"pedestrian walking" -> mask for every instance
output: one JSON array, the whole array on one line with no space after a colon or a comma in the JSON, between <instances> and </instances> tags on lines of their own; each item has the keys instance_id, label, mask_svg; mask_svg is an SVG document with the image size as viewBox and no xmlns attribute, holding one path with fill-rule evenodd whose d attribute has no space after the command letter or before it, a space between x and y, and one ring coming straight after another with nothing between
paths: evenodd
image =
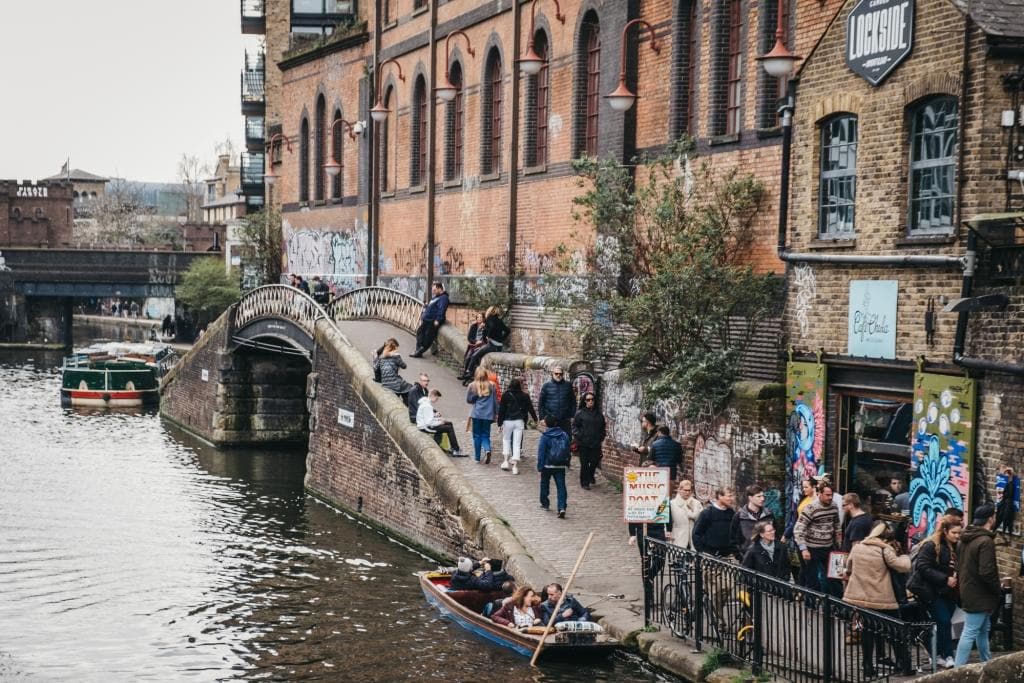
<instances>
[{"instance_id":1,"label":"pedestrian walking","mask_svg":"<svg viewBox=\"0 0 1024 683\"><path fill-rule=\"evenodd\" d=\"M759 523L764 522L774 525L774 514L765 507L765 495L762 487L756 484L747 487L746 492L747 502L737 512L733 519L730 531L733 545L738 559L743 560L755 537L755 529ZM773 544L775 542L774 532L771 539Z\"/></svg>"},{"instance_id":2,"label":"pedestrian walking","mask_svg":"<svg viewBox=\"0 0 1024 683\"><path fill-rule=\"evenodd\" d=\"M871 515L862 509L860 497L857 493L850 492L844 495L842 499L843 509L846 514L846 520L843 526L842 539L843 537L842 551L849 553L854 545L865 539L870 533L875 524Z\"/></svg>"},{"instance_id":3,"label":"pedestrian walking","mask_svg":"<svg viewBox=\"0 0 1024 683\"><path fill-rule=\"evenodd\" d=\"M467 391L466 402L472 405L471 414L472 434L474 449L474 458L477 463L489 464L491 459L491 426L495 420L498 410L496 386L488 379L486 369L478 368L474 381L470 385Z\"/></svg>"},{"instance_id":4,"label":"pedestrian walking","mask_svg":"<svg viewBox=\"0 0 1024 683\"><path fill-rule=\"evenodd\" d=\"M960 540L963 530L962 524L943 518L929 538L921 543L913 563L913 569L907 587L917 598L919 604L925 605L936 625L937 664L945 669L955 666L951 620L956 607L955 599L958 592L958 579L956 573L956 547Z\"/></svg>"},{"instance_id":5,"label":"pedestrian walking","mask_svg":"<svg viewBox=\"0 0 1024 683\"><path fill-rule=\"evenodd\" d=\"M315 302L321 306L325 306L329 303L330 297L330 288L318 275L313 277L312 296Z\"/></svg>"},{"instance_id":6,"label":"pedestrian walking","mask_svg":"<svg viewBox=\"0 0 1024 683\"><path fill-rule=\"evenodd\" d=\"M673 528L669 538L673 544L686 549L693 549L692 533L695 522L704 508L703 504L694 494L693 483L689 480L682 480L676 492L670 503L670 509Z\"/></svg>"},{"instance_id":7,"label":"pedestrian walking","mask_svg":"<svg viewBox=\"0 0 1024 683\"><path fill-rule=\"evenodd\" d=\"M570 460L570 437L558 424L555 418L550 415L545 418L546 429L538 442L537 469L541 474L540 487L540 507L545 510L550 510L550 481L554 480L556 489L558 518L564 518L567 510L567 491L565 481L566 470Z\"/></svg>"},{"instance_id":8,"label":"pedestrian walking","mask_svg":"<svg viewBox=\"0 0 1024 683\"><path fill-rule=\"evenodd\" d=\"M634 452L639 454L638 465L643 466L649 455L649 450L652 443L658 434L656 421L656 417L653 412L647 412L642 415L641 420L642 437L639 442L632 444L631 448Z\"/></svg>"},{"instance_id":9,"label":"pedestrian walking","mask_svg":"<svg viewBox=\"0 0 1024 683\"><path fill-rule=\"evenodd\" d=\"M580 463L580 485L585 490L589 490L592 485L596 483L595 474L601 462L602 456L602 444L606 437L606 420L596 404L596 395L592 392L586 392L583 397L582 402L573 419L572 434Z\"/></svg>"},{"instance_id":10,"label":"pedestrian walking","mask_svg":"<svg viewBox=\"0 0 1024 683\"><path fill-rule=\"evenodd\" d=\"M984 662L990 660L989 635L992 614L1002 602L1001 584L995 557L995 526L997 522L996 507L984 503L975 510L971 524L962 533L956 552L956 567L961 599L961 606L966 615L963 629L955 655L955 667L966 664L975 643L977 644L980 661Z\"/></svg>"},{"instance_id":11,"label":"pedestrian walking","mask_svg":"<svg viewBox=\"0 0 1024 683\"><path fill-rule=\"evenodd\" d=\"M382 386L396 393L404 402L408 402L407 394L413 386L401 377L399 370L407 367L399 352L399 343L394 339L389 339L385 344L381 353L374 361L374 368L375 372L379 371L380 381Z\"/></svg>"},{"instance_id":12,"label":"pedestrian walking","mask_svg":"<svg viewBox=\"0 0 1024 683\"><path fill-rule=\"evenodd\" d=\"M693 528L693 544L698 551L722 557L731 557L735 555L731 534L732 523L735 513L733 506L735 502L735 493L733 488L727 486L718 488L715 492L715 498L699 515Z\"/></svg>"},{"instance_id":13,"label":"pedestrian walking","mask_svg":"<svg viewBox=\"0 0 1024 683\"><path fill-rule=\"evenodd\" d=\"M885 522L879 522L873 528L868 537L854 546L847 560L846 573L848 579L843 597L845 601L856 606L880 612L896 619L900 618L899 604L891 572L907 574L912 566L908 555L897 553L893 548L895 533ZM875 628L867 627L861 631L862 671L866 679L874 678L877 674L875 655L880 654L885 640L885 635ZM905 646L897 646L897 661L901 672L909 673L909 653ZM815 507L813 502L807 509Z\"/></svg>"},{"instance_id":14,"label":"pedestrian walking","mask_svg":"<svg viewBox=\"0 0 1024 683\"><path fill-rule=\"evenodd\" d=\"M833 489L829 484L823 484L818 491L818 496L804 507L794 527L794 536L801 554L802 562L802 585L813 590L831 593L838 596L838 588L827 577L827 565L830 553L840 545L840 530L838 513L833 503Z\"/></svg>"},{"instance_id":15,"label":"pedestrian walking","mask_svg":"<svg viewBox=\"0 0 1024 683\"><path fill-rule=\"evenodd\" d=\"M537 421L537 415L530 397L523 388L521 379L517 377L512 379L507 389L503 394L500 401L497 419L498 428L502 435L502 451L503 461L500 469L507 471L511 468L512 474L519 474L518 465L521 459L523 438L527 417Z\"/></svg>"},{"instance_id":16,"label":"pedestrian walking","mask_svg":"<svg viewBox=\"0 0 1024 683\"><path fill-rule=\"evenodd\" d=\"M420 316L421 322L416 333L416 348L411 356L419 359L434 346L440 326L446 323L446 313L449 303L449 296L445 290L442 282L434 282L432 288L432 296L428 303L424 306Z\"/></svg>"},{"instance_id":17,"label":"pedestrian walking","mask_svg":"<svg viewBox=\"0 0 1024 683\"><path fill-rule=\"evenodd\" d=\"M575 411L575 404L574 395L571 383L565 377L565 372L559 364L551 368L551 379L543 384L541 389L537 409L541 420L545 420L549 416L553 418L558 426L567 434L572 434L571 421Z\"/></svg>"}]
</instances>

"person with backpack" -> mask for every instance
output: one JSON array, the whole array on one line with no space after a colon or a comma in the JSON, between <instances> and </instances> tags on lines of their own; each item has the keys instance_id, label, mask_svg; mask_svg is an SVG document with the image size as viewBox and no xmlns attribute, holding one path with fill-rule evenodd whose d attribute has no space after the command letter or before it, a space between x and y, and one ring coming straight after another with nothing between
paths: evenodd
<instances>
[{"instance_id":1,"label":"person with backpack","mask_svg":"<svg viewBox=\"0 0 1024 683\"><path fill-rule=\"evenodd\" d=\"M935 532L919 545L912 566L912 571L907 587L917 598L919 603L925 605L936 624L936 638L937 664L943 668L951 668L955 665L951 623L956 606L955 600L958 593L958 580L956 574L956 548L963 531L962 523L944 518L936 526Z\"/></svg>"},{"instance_id":2,"label":"person with backpack","mask_svg":"<svg viewBox=\"0 0 1024 683\"><path fill-rule=\"evenodd\" d=\"M466 384L470 381L484 357L489 353L502 351L511 331L501 318L499 306L490 306L485 313L483 334L484 338L484 344L470 356L466 364L463 374L460 379Z\"/></svg>"},{"instance_id":3,"label":"person with backpack","mask_svg":"<svg viewBox=\"0 0 1024 683\"><path fill-rule=\"evenodd\" d=\"M541 474L540 487L540 507L545 510L550 510L550 481L554 478L557 495L557 509L559 518L565 518L567 506L566 471L570 461L570 439L568 434L558 426L558 421L552 414L543 418L547 428L541 436L538 444L537 469Z\"/></svg>"},{"instance_id":4,"label":"person with backpack","mask_svg":"<svg viewBox=\"0 0 1024 683\"><path fill-rule=\"evenodd\" d=\"M537 421L537 415L530 397L522 387L522 380L518 377L512 379L507 390L503 394L500 400L497 420L498 428L502 435L502 451L503 461L501 465L501 470L508 471L511 466L512 474L518 475L518 464L521 458L522 444L527 417Z\"/></svg>"}]
</instances>

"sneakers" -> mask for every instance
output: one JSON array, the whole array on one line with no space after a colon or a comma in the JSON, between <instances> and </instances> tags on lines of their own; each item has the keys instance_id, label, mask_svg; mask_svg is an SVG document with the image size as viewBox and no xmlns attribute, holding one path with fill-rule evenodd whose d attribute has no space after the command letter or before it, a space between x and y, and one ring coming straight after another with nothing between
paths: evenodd
<instances>
[{"instance_id":1,"label":"sneakers","mask_svg":"<svg viewBox=\"0 0 1024 683\"><path fill-rule=\"evenodd\" d=\"M539 508L545 511L550 511L550 507L545 505L540 505Z\"/></svg>"},{"instance_id":2,"label":"sneakers","mask_svg":"<svg viewBox=\"0 0 1024 683\"><path fill-rule=\"evenodd\" d=\"M485 464L490 464L491 460L491 452L492 451L489 450L485 451L484 465Z\"/></svg>"},{"instance_id":3,"label":"sneakers","mask_svg":"<svg viewBox=\"0 0 1024 683\"><path fill-rule=\"evenodd\" d=\"M512 466L512 473L513 475L517 475L519 474L518 465L514 463Z\"/></svg>"},{"instance_id":4,"label":"sneakers","mask_svg":"<svg viewBox=\"0 0 1024 683\"><path fill-rule=\"evenodd\" d=\"M566 511L564 510L559 510L557 514L558 518L563 519L564 519L566 515Z\"/></svg>"},{"instance_id":5,"label":"sneakers","mask_svg":"<svg viewBox=\"0 0 1024 683\"><path fill-rule=\"evenodd\" d=\"M462 453L458 449L454 449L449 452L450 457L464 457Z\"/></svg>"},{"instance_id":6,"label":"sneakers","mask_svg":"<svg viewBox=\"0 0 1024 683\"><path fill-rule=\"evenodd\" d=\"M955 661L954 657L948 657L946 658L940 657L937 658L937 663L940 668L950 669L955 667Z\"/></svg>"},{"instance_id":7,"label":"sneakers","mask_svg":"<svg viewBox=\"0 0 1024 683\"><path fill-rule=\"evenodd\" d=\"M510 468L509 462L506 457L506 459L505 459L500 466L500 470L508 471Z\"/></svg>"}]
</instances>

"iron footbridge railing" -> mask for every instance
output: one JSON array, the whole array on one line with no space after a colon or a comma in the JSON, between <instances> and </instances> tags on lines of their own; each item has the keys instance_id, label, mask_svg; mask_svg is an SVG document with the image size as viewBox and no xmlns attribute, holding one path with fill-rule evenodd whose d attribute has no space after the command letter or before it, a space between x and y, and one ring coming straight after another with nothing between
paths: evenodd
<instances>
[{"instance_id":1,"label":"iron footbridge railing","mask_svg":"<svg viewBox=\"0 0 1024 683\"><path fill-rule=\"evenodd\" d=\"M316 321L322 318L329 318L322 307L308 295L300 290L288 285L266 285L254 289L243 295L234 307L232 313L232 329L236 331L255 321L272 318L282 318L292 322L312 338L314 334Z\"/></svg>"},{"instance_id":2,"label":"iron footbridge railing","mask_svg":"<svg viewBox=\"0 0 1024 683\"><path fill-rule=\"evenodd\" d=\"M414 297L398 290L377 286L370 286L351 290L337 297L325 307L328 317L337 322L362 319L376 319L391 323L414 334L419 325L423 303Z\"/></svg>"}]
</instances>

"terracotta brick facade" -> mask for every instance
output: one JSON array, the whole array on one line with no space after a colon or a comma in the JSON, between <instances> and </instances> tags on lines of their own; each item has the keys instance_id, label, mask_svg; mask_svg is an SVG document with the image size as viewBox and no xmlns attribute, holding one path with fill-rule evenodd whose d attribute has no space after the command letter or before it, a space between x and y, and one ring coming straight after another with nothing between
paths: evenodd
<instances>
[{"instance_id":1,"label":"terracotta brick facade","mask_svg":"<svg viewBox=\"0 0 1024 683\"><path fill-rule=\"evenodd\" d=\"M17 247L57 248L69 245L72 238L73 217L72 206L72 183L64 181L32 181L0 180L0 246Z\"/></svg>"}]
</instances>

